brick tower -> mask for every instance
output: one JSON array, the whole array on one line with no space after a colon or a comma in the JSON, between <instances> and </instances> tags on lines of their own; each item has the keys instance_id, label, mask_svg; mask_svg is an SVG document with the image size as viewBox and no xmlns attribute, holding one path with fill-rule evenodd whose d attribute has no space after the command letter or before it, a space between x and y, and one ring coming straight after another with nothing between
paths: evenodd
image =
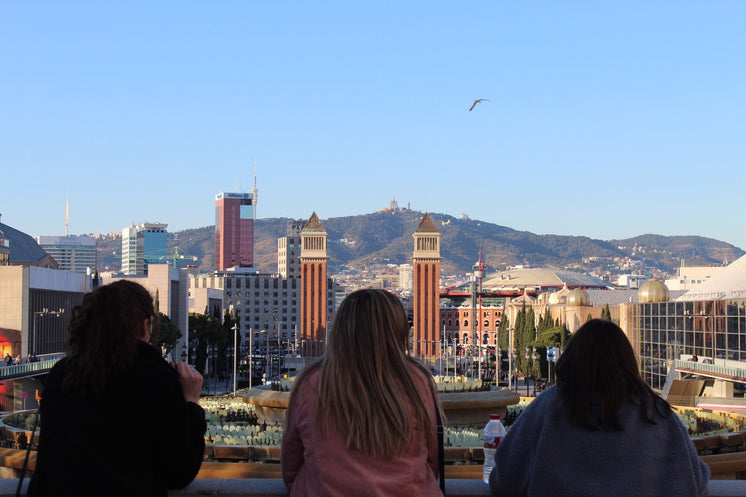
<instances>
[{"instance_id":1,"label":"brick tower","mask_svg":"<svg viewBox=\"0 0 746 497\"><path fill-rule=\"evenodd\" d=\"M300 232L301 242L300 262L301 266L301 329L302 349L304 357L320 357L324 351L324 341L326 337L327 309L327 234L315 211Z\"/></svg>"},{"instance_id":2,"label":"brick tower","mask_svg":"<svg viewBox=\"0 0 746 497\"><path fill-rule=\"evenodd\" d=\"M438 331L440 302L439 304L440 241L440 235L431 217L426 213L414 233L413 271L414 289L413 309L414 317L414 356L423 358L434 357L438 355L440 337Z\"/></svg>"}]
</instances>

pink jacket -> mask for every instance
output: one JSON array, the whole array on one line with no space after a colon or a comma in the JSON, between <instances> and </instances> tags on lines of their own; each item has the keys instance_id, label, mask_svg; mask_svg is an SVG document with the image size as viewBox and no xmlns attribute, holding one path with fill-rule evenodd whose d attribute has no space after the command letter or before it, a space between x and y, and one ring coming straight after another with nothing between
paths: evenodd
<instances>
[{"instance_id":1,"label":"pink jacket","mask_svg":"<svg viewBox=\"0 0 746 497\"><path fill-rule=\"evenodd\" d=\"M319 372L312 373L303 384L302 389L294 394L293 405L287 408L281 452L281 467L284 482L289 489L291 497L319 496L342 497L358 496L393 497L436 496L441 495L436 478L438 461L435 408L429 384L432 380L424 371L412 366L419 384L422 397L432 420L431 437L426 442L424 429L418 427L415 431L405 454L390 459L376 458L347 448L345 441L337 432L325 438L317 432L315 424L315 412Z\"/></svg>"}]
</instances>

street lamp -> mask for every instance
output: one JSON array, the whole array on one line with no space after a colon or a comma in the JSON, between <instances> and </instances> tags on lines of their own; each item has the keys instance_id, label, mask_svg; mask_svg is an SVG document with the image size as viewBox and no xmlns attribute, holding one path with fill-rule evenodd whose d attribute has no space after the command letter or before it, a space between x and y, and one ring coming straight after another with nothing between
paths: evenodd
<instances>
[{"instance_id":1,"label":"street lamp","mask_svg":"<svg viewBox=\"0 0 746 497\"><path fill-rule=\"evenodd\" d=\"M37 332L36 334L37 327L37 323L36 316L42 316L53 315L57 317L64 315L65 311L62 307L57 311L50 311L46 308L43 308L42 311L38 311L34 312L33 329L33 346L32 357L35 357L37 354Z\"/></svg>"},{"instance_id":2,"label":"street lamp","mask_svg":"<svg viewBox=\"0 0 746 497\"><path fill-rule=\"evenodd\" d=\"M527 370L527 374L525 375L526 391L526 395L528 398L529 394L529 377L528 373L529 369L529 362L528 362L531 356L530 353L530 347L526 346L525 349L525 355Z\"/></svg>"},{"instance_id":3,"label":"street lamp","mask_svg":"<svg viewBox=\"0 0 746 497\"><path fill-rule=\"evenodd\" d=\"M509 382L508 386L511 391L513 388L513 354L514 334L514 330L513 326L508 328L509 336L508 352L509 372L508 370L509 376Z\"/></svg>"},{"instance_id":4,"label":"street lamp","mask_svg":"<svg viewBox=\"0 0 746 497\"><path fill-rule=\"evenodd\" d=\"M233 352L233 364L234 368L233 381L233 396L236 397L237 383L237 357L238 353L237 348L237 335L239 327L238 328L238 323L235 323L232 329L234 333Z\"/></svg>"}]
</instances>

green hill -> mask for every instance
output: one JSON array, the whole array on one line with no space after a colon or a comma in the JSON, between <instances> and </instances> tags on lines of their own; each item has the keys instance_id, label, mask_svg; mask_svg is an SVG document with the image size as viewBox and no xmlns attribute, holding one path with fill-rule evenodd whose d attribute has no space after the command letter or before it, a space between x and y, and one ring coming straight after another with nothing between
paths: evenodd
<instances>
[{"instance_id":1,"label":"green hill","mask_svg":"<svg viewBox=\"0 0 746 497\"><path fill-rule=\"evenodd\" d=\"M597 264L588 260L631 257L642 260L646 266L672 273L684 258L687 265L712 265L734 260L744 254L743 250L721 241L695 236L679 236L643 235L628 239L604 241L581 236L539 235L477 220L455 218L446 214L430 213L441 234L442 269L451 273L467 272L477 259L481 248L484 261L492 270L520 264L538 267L572 268L586 271ZM402 264L410 260L413 248L412 235L424 213L406 209L396 211L383 211L362 215L331 218L322 221L329 235L328 243L330 271L334 273L346 267L354 268L376 263ZM172 252L177 246L180 255L197 257L199 262L183 262L198 265L203 272L212 270L214 262L214 226L169 233L169 247ZM277 272L277 238L286 234L287 219L283 218L257 219L255 227L255 265L263 272ZM117 255L121 249L121 238L115 236L99 245L100 268L119 268Z\"/></svg>"}]
</instances>

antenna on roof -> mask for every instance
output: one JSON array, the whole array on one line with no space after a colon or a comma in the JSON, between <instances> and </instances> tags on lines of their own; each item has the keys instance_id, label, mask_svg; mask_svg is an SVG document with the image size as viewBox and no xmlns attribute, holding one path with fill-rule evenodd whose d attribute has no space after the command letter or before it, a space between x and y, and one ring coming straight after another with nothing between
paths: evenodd
<instances>
[{"instance_id":1,"label":"antenna on roof","mask_svg":"<svg viewBox=\"0 0 746 497\"><path fill-rule=\"evenodd\" d=\"M258 196L258 192L256 180L256 158L255 156L254 163L254 185L252 189L251 188L251 192L253 196L253 204L254 208L255 218L256 220L256 209Z\"/></svg>"}]
</instances>

